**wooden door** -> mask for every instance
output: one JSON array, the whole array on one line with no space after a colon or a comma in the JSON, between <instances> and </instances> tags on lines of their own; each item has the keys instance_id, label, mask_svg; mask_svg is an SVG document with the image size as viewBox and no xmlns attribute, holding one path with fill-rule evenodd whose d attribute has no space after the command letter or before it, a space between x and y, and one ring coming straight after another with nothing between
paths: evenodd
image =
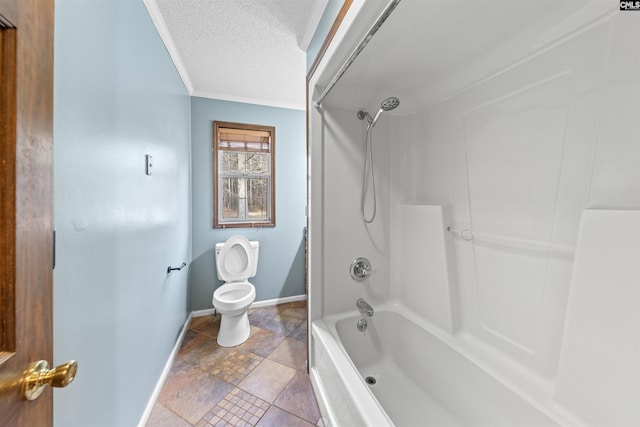
<instances>
[{"instance_id":1,"label":"wooden door","mask_svg":"<svg viewBox=\"0 0 640 427\"><path fill-rule=\"evenodd\" d=\"M0 426L45 427L52 425L52 395L49 386L36 400L28 401L22 397L23 373L32 363L42 359L52 362L52 275L53 241L52 235L53 213L52 133L53 125L53 0L0 0L0 204L2 209L0 221Z\"/></svg>"}]
</instances>

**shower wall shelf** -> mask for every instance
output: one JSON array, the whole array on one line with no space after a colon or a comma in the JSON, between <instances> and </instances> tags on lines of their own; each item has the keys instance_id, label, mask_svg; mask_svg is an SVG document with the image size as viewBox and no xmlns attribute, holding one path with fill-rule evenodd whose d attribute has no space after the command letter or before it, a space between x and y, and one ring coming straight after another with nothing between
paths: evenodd
<instances>
[{"instance_id":1,"label":"shower wall shelf","mask_svg":"<svg viewBox=\"0 0 640 427\"><path fill-rule=\"evenodd\" d=\"M513 237L490 233L478 232L464 227L464 229L448 226L446 230L466 241L471 241L476 240L512 248L535 251L542 252L551 252L560 254L571 255L575 255L575 247L548 242Z\"/></svg>"}]
</instances>

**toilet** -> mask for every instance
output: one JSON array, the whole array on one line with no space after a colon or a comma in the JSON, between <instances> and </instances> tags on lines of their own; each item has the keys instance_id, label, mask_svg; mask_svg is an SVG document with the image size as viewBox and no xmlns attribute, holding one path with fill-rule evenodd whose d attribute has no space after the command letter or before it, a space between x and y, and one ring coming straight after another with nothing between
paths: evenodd
<instances>
[{"instance_id":1,"label":"toilet","mask_svg":"<svg viewBox=\"0 0 640 427\"><path fill-rule=\"evenodd\" d=\"M250 334L250 329L247 310L250 305L255 299L255 287L247 280L255 276L257 269L259 241L250 241L243 236L236 235L231 237L225 242L216 244L215 251L217 274L218 278L225 282L213 294L212 304L221 317L221 321L216 343L223 347L231 347L239 345L246 341Z\"/></svg>"}]
</instances>

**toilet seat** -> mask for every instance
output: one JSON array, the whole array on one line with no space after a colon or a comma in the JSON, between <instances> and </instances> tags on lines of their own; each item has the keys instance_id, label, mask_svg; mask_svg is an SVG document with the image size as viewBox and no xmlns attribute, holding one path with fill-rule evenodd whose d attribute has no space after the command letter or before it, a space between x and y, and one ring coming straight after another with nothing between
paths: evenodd
<instances>
[{"instance_id":1,"label":"toilet seat","mask_svg":"<svg viewBox=\"0 0 640 427\"><path fill-rule=\"evenodd\" d=\"M255 287L247 281L242 281L240 282L226 283L213 292L213 305L221 313L238 310L245 310L252 303L255 298Z\"/></svg>"},{"instance_id":2,"label":"toilet seat","mask_svg":"<svg viewBox=\"0 0 640 427\"><path fill-rule=\"evenodd\" d=\"M218 260L219 274L220 278L226 282L234 282L243 281L252 276L251 271L253 265L255 265L255 257L250 242L243 236L238 235L231 237L225 242L220 251ZM233 257L229 258L229 255L241 249L243 256L239 257Z\"/></svg>"}]
</instances>

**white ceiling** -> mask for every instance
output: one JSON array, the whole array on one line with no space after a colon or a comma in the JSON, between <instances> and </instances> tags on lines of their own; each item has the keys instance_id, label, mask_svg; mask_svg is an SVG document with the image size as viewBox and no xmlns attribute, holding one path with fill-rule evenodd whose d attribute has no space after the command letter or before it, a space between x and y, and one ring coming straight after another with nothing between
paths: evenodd
<instances>
[{"instance_id":1,"label":"white ceiling","mask_svg":"<svg viewBox=\"0 0 640 427\"><path fill-rule=\"evenodd\" d=\"M195 96L296 109L305 109L306 50L318 24L328 0L143 0L190 94Z\"/></svg>"}]
</instances>

